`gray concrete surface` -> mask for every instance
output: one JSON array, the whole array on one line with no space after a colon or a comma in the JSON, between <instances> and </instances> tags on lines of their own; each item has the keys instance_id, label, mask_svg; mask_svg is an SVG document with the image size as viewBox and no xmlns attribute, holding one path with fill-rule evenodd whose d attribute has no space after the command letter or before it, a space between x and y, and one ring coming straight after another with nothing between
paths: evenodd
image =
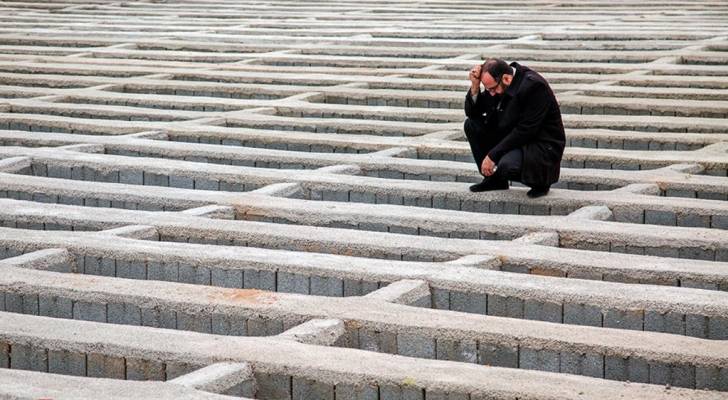
<instances>
[{"instance_id":1,"label":"gray concrete surface","mask_svg":"<svg viewBox=\"0 0 728 400\"><path fill-rule=\"evenodd\" d=\"M273 398L290 396L296 391L319 389L328 396L337 391L364 390L369 386L379 391L412 392L424 397L428 391L434 393L468 394L476 398L505 398L522 395L538 398L582 398L605 399L617 396L648 399L670 398L681 396L696 399L714 399L725 398L724 393L671 388L660 385L616 382L566 374L519 370L379 354L366 351L315 346L272 338L229 338L196 333L171 331L163 329L105 325L94 323L0 313L0 340L14 346L22 345L48 352L61 351L114 358L124 358L128 364L131 357L140 357L144 360L161 360L167 375L171 365L195 363L204 365L223 360L251 363L259 389L256 397ZM138 340L143 331L144 340Z\"/></svg>"}]
</instances>

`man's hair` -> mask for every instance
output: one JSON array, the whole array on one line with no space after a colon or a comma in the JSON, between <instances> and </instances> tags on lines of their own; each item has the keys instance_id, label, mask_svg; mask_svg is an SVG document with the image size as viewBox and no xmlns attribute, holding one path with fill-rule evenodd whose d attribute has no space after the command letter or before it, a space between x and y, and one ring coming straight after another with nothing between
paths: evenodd
<instances>
[{"instance_id":1,"label":"man's hair","mask_svg":"<svg viewBox=\"0 0 728 400\"><path fill-rule=\"evenodd\" d=\"M501 59L495 58L490 58L485 61L482 65L481 70L481 77L485 72L489 73L494 80L499 81L504 74L512 75L512 70L508 63Z\"/></svg>"}]
</instances>

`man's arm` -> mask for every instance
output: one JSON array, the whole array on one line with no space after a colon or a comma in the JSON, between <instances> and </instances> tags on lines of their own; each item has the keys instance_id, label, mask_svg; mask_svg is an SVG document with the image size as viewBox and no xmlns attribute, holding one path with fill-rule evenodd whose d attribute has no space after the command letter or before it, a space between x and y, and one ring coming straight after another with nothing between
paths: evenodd
<instances>
[{"instance_id":1,"label":"man's arm","mask_svg":"<svg viewBox=\"0 0 728 400\"><path fill-rule=\"evenodd\" d=\"M523 111L517 124L505 138L503 139L489 152L488 157L496 163L500 160L501 157L509 151L520 147L533 140L542 128L542 124L551 106L551 97L546 86L540 82L536 82L523 96Z\"/></svg>"},{"instance_id":2,"label":"man's arm","mask_svg":"<svg viewBox=\"0 0 728 400\"><path fill-rule=\"evenodd\" d=\"M479 105L478 102L484 96L477 94L474 99L472 95L470 89L465 96L464 109L467 117L473 119L478 119L483 118L482 112L478 112L482 107L482 105Z\"/></svg>"},{"instance_id":3,"label":"man's arm","mask_svg":"<svg viewBox=\"0 0 728 400\"><path fill-rule=\"evenodd\" d=\"M466 116L469 118L474 119L482 118L483 111L479 111L483 109L482 98L480 94L480 85L481 65L476 65L470 70L468 75L471 85L465 98L464 108Z\"/></svg>"}]
</instances>

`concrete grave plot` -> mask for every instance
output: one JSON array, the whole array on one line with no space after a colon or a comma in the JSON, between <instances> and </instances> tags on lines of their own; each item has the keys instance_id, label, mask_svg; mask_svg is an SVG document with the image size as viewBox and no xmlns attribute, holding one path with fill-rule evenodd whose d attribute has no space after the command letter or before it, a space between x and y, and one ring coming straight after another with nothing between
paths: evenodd
<instances>
[{"instance_id":1,"label":"concrete grave plot","mask_svg":"<svg viewBox=\"0 0 728 400\"><path fill-rule=\"evenodd\" d=\"M56 398L469 400L488 399L727 399L728 392L728 4L715 0L619 1L341 1L31 1L0 3L0 398ZM467 70L491 56L517 61L542 73L550 82L562 109L567 139L560 180L546 197L530 200L519 183L507 191L471 193L467 186L480 180L463 132Z\"/></svg>"}]
</instances>

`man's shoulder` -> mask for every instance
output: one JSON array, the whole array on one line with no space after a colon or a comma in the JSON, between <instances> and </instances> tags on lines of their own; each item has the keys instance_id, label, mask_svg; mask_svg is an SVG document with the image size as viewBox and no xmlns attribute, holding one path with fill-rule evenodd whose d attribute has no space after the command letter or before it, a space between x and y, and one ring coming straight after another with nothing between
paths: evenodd
<instances>
[{"instance_id":1,"label":"man's shoulder","mask_svg":"<svg viewBox=\"0 0 728 400\"><path fill-rule=\"evenodd\" d=\"M524 72L524 83L535 84L547 84L546 80L545 79L542 75L535 71L531 69L525 69Z\"/></svg>"},{"instance_id":2,"label":"man's shoulder","mask_svg":"<svg viewBox=\"0 0 728 400\"><path fill-rule=\"evenodd\" d=\"M542 90L548 88L548 84L546 80L539 74L534 71L530 70L524 74L519 90L520 93L529 93L535 90Z\"/></svg>"}]
</instances>

